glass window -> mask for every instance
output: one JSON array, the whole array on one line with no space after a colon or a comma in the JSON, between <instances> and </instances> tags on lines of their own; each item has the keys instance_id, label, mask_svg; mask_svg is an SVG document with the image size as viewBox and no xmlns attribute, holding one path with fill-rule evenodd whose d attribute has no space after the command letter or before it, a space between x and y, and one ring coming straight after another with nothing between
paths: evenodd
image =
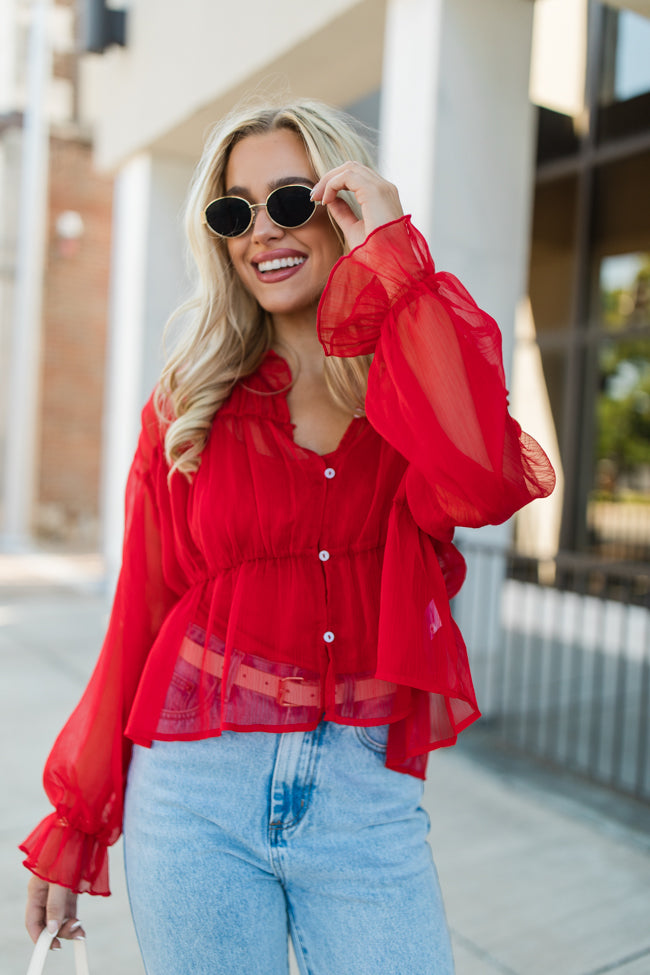
<instances>
[{"instance_id":1,"label":"glass window","mask_svg":"<svg viewBox=\"0 0 650 975\"><path fill-rule=\"evenodd\" d=\"M597 348L597 392L594 403L594 420L595 430L593 482L588 496L587 515L589 547L599 555L615 559L650 561L650 252L607 256L601 260L599 276L600 320L604 336Z\"/></svg>"},{"instance_id":2,"label":"glass window","mask_svg":"<svg viewBox=\"0 0 650 975\"><path fill-rule=\"evenodd\" d=\"M614 98L618 101L623 101L650 91L650 19L639 14L629 11L620 11L617 18L617 40L615 52L614 81Z\"/></svg>"},{"instance_id":3,"label":"glass window","mask_svg":"<svg viewBox=\"0 0 650 975\"><path fill-rule=\"evenodd\" d=\"M571 121L544 110L539 112L538 177L534 202L529 287L535 342L561 455L563 496L555 501L562 506L561 549L608 561L650 563L650 191L650 17L596 3L590 5L591 31L588 64L598 70L596 111L591 113L588 137L571 145ZM563 165L543 165L564 156Z\"/></svg>"},{"instance_id":4,"label":"glass window","mask_svg":"<svg viewBox=\"0 0 650 975\"><path fill-rule=\"evenodd\" d=\"M539 107L538 112L537 145L537 163L540 164L564 157L575 155L580 147L580 138L576 128L575 120L571 116L562 114L545 107Z\"/></svg>"},{"instance_id":5,"label":"glass window","mask_svg":"<svg viewBox=\"0 0 650 975\"><path fill-rule=\"evenodd\" d=\"M601 260L599 278L600 308L600 320L604 328L615 333L623 330L628 326L636 324L646 325L650 323L650 316L648 286L650 275L650 253L633 253L608 256Z\"/></svg>"},{"instance_id":6,"label":"glass window","mask_svg":"<svg viewBox=\"0 0 650 975\"><path fill-rule=\"evenodd\" d=\"M585 356L581 457L578 492L584 520L578 532L586 549L604 558L650 562L650 196L647 191L650 168L650 153L641 153L600 167L596 171L592 247L593 284L588 345Z\"/></svg>"},{"instance_id":7,"label":"glass window","mask_svg":"<svg viewBox=\"0 0 650 975\"><path fill-rule=\"evenodd\" d=\"M650 114L650 18L630 11L616 11L610 8L605 11L600 88L600 109L597 123L598 141L602 142L625 136L647 131Z\"/></svg>"},{"instance_id":8,"label":"glass window","mask_svg":"<svg viewBox=\"0 0 650 975\"><path fill-rule=\"evenodd\" d=\"M577 200L577 181L575 175L537 186L534 204L530 266L529 290L537 335L552 332L566 333L571 319L576 256L575 219Z\"/></svg>"},{"instance_id":9,"label":"glass window","mask_svg":"<svg viewBox=\"0 0 650 975\"><path fill-rule=\"evenodd\" d=\"M575 224L577 181L575 175L537 186L534 205L529 278L529 295L535 338L540 350L543 375L557 438L562 445L569 411L565 401L568 355L570 349L574 280L576 272L576 253ZM556 494L556 502L562 503Z\"/></svg>"},{"instance_id":10,"label":"glass window","mask_svg":"<svg viewBox=\"0 0 650 975\"><path fill-rule=\"evenodd\" d=\"M591 245L595 259L595 267L598 268L600 259L617 255L625 255L650 251L650 152L641 152L615 162L599 166L595 175L595 196L593 230ZM599 307L599 298L594 294L594 306ZM595 283L599 280L596 274Z\"/></svg>"}]
</instances>

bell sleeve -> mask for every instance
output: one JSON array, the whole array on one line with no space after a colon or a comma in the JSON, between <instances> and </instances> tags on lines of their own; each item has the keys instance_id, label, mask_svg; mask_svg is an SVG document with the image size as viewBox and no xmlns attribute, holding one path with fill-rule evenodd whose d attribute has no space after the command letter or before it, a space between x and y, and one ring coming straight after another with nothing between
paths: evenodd
<instances>
[{"instance_id":1,"label":"bell sleeve","mask_svg":"<svg viewBox=\"0 0 650 975\"><path fill-rule=\"evenodd\" d=\"M390 511L382 573L376 677L414 689L412 712L389 732L386 765L424 778L427 751L456 742L457 734L480 716L464 642L448 605L462 583L466 566L452 543L454 527L501 523L532 499L548 495L554 487L554 472L541 447L509 416L499 330L494 320L480 309L454 275L436 271L425 240L406 217L380 227L334 266L319 305L318 331L326 354L345 357L374 353L369 372L365 405L368 422L409 462Z\"/></svg>"},{"instance_id":2,"label":"bell sleeve","mask_svg":"<svg viewBox=\"0 0 650 975\"><path fill-rule=\"evenodd\" d=\"M475 527L503 522L525 504L552 491L556 477L542 448L509 416L501 349L501 336L495 321L478 307L461 283L452 274L436 271L425 240L406 216L379 228L334 267L319 306L319 337L327 355L348 357L375 352L367 383L366 412L369 423L414 466L407 490L416 507L420 506L423 479L427 488L427 531L446 533L450 525Z\"/></svg>"},{"instance_id":3,"label":"bell sleeve","mask_svg":"<svg viewBox=\"0 0 650 975\"><path fill-rule=\"evenodd\" d=\"M159 492L167 477L155 412L150 400L143 413L143 427L126 487L123 559L106 637L96 666L80 702L56 740L45 767L43 786L56 811L43 820L20 847L27 855L24 864L42 879L82 892L109 895L107 847L116 841L121 831L124 784L132 747L123 732L146 656L169 609L178 598L163 569L164 543Z\"/></svg>"}]
</instances>

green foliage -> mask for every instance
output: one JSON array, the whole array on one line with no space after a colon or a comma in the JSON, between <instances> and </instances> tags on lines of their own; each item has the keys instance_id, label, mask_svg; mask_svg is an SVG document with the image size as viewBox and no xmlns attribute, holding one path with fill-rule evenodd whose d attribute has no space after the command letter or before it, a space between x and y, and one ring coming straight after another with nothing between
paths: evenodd
<instances>
[{"instance_id":1,"label":"green foliage","mask_svg":"<svg viewBox=\"0 0 650 975\"><path fill-rule=\"evenodd\" d=\"M603 320L606 328L613 333L611 342L600 347L601 392L597 402L597 459L613 461L619 474L629 473L641 466L650 465L650 338L646 327L650 325L650 254L643 263L631 288L602 292ZM643 334L627 336L616 342L615 333L638 325Z\"/></svg>"}]
</instances>

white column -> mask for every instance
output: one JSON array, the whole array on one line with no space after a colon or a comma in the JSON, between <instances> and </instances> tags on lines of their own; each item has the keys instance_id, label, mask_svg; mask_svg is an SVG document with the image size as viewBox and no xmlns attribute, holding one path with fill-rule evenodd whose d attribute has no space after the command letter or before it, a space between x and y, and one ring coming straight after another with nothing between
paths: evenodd
<instances>
[{"instance_id":1,"label":"white column","mask_svg":"<svg viewBox=\"0 0 650 975\"><path fill-rule=\"evenodd\" d=\"M28 55L28 85L23 142L15 293L10 359L4 482L3 547L11 549L24 547L30 543L32 509L36 478L36 445L38 433L41 325L46 229L49 145L49 134L46 99L51 71L52 52L49 34L50 0L38 0L34 7Z\"/></svg>"},{"instance_id":2,"label":"white column","mask_svg":"<svg viewBox=\"0 0 650 975\"><path fill-rule=\"evenodd\" d=\"M15 0L0 0L0 114L16 109L16 60L15 56L16 38L16 17Z\"/></svg>"},{"instance_id":3,"label":"white column","mask_svg":"<svg viewBox=\"0 0 650 975\"><path fill-rule=\"evenodd\" d=\"M534 114L528 96L533 3L511 0L388 0L380 134L380 158L385 174L398 185L406 209L427 238L437 267L457 274L480 305L498 320L502 331L506 369L510 368L516 310L526 293L534 160ZM469 579L454 609L465 631L476 628L481 646L475 649L489 653L498 639L498 593L505 563L485 553L478 566L469 565ZM510 525L458 532L458 539L473 545L508 545Z\"/></svg>"},{"instance_id":4,"label":"white column","mask_svg":"<svg viewBox=\"0 0 650 975\"><path fill-rule=\"evenodd\" d=\"M533 4L513 0L390 0L387 11L380 136L380 165L386 175L398 185L403 203L429 242L437 267L455 272L475 297L499 322L504 335L507 368L509 364L517 303L526 294L534 141L534 114L528 95Z\"/></svg>"},{"instance_id":5,"label":"white column","mask_svg":"<svg viewBox=\"0 0 650 975\"><path fill-rule=\"evenodd\" d=\"M121 559L124 490L140 427L140 412L156 382L162 365L162 337L166 320L183 298L186 288L180 214L192 167L188 162L144 153L135 157L122 168L116 179L114 194L113 236L105 412L102 490L103 496L103 545L109 586L115 581Z\"/></svg>"},{"instance_id":6,"label":"white column","mask_svg":"<svg viewBox=\"0 0 650 975\"><path fill-rule=\"evenodd\" d=\"M123 496L130 459L136 442L138 410L142 407L139 382L143 356L147 224L149 208L150 160L149 155L141 154L127 163L117 175L114 188L110 301L104 422L103 472L102 480L103 496L102 520L107 574L113 581L119 564L123 529Z\"/></svg>"},{"instance_id":7,"label":"white column","mask_svg":"<svg viewBox=\"0 0 650 975\"><path fill-rule=\"evenodd\" d=\"M440 82L440 46L442 13L445 0L387 0L380 115L379 167L381 172L398 186L405 212L412 214L415 223L430 242L433 225L435 150L438 133L437 116Z\"/></svg>"}]
</instances>

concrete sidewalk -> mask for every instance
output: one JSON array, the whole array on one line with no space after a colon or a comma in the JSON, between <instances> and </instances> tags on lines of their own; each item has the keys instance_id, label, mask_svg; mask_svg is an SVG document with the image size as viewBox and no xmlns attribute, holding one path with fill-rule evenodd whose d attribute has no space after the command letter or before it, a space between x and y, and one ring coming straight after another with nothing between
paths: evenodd
<instances>
[{"instance_id":1,"label":"concrete sidewalk","mask_svg":"<svg viewBox=\"0 0 650 975\"><path fill-rule=\"evenodd\" d=\"M644 807L496 752L480 728L466 732L457 747L433 754L424 800L432 821L431 841L440 876L453 936L458 975L648 975L650 971L650 812ZM54 737L80 694L100 646L109 608L100 593L101 566L96 559L0 556L1 733L4 761L0 829L2 975L26 971L31 949L22 925L26 875L15 846L49 810L40 784L41 768ZM82 898L80 910L87 932L92 975L144 975L128 912L120 851L115 849L111 862L113 898ZM70 945L47 964L50 975L72 971Z\"/></svg>"}]
</instances>

